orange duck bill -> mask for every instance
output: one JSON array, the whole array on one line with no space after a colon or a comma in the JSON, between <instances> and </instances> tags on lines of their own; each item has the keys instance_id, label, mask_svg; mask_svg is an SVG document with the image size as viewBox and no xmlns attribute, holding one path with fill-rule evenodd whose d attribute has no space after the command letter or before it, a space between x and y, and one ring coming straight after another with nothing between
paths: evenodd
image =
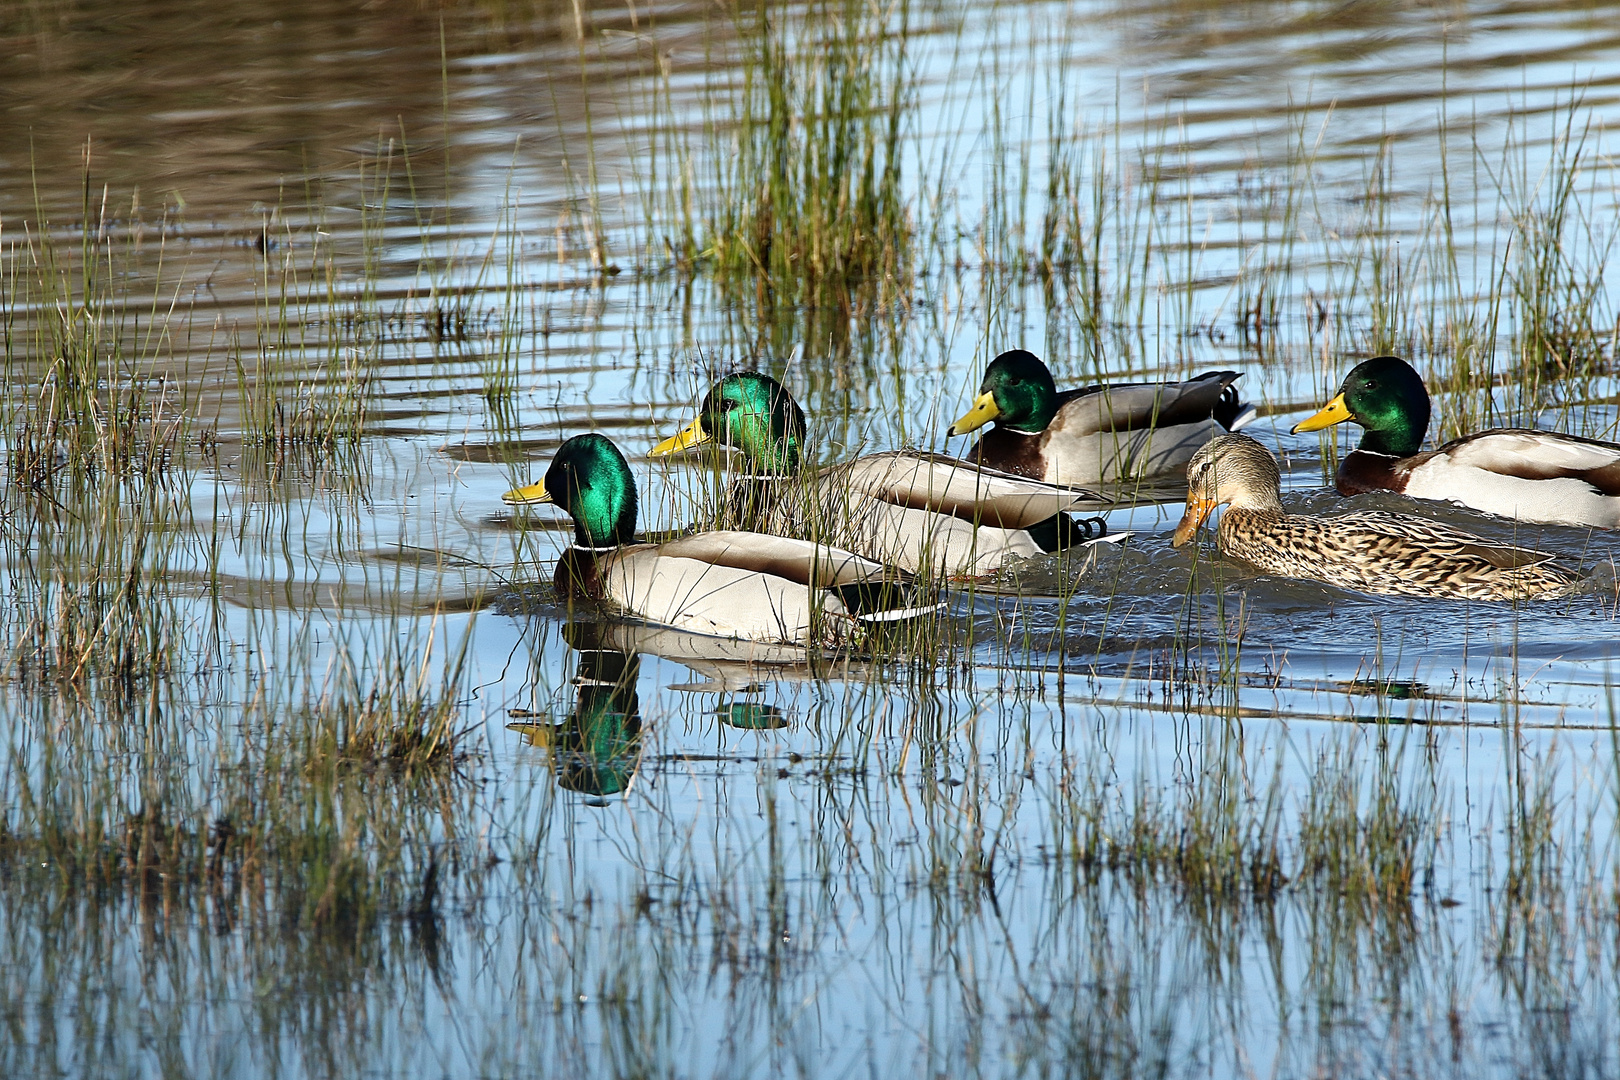
<instances>
[{"instance_id":1,"label":"orange duck bill","mask_svg":"<svg viewBox=\"0 0 1620 1080\"><path fill-rule=\"evenodd\" d=\"M1184 515L1174 532L1171 545L1178 548L1183 546L1193 539L1198 529L1206 520L1218 504L1215 500L1190 495Z\"/></svg>"}]
</instances>

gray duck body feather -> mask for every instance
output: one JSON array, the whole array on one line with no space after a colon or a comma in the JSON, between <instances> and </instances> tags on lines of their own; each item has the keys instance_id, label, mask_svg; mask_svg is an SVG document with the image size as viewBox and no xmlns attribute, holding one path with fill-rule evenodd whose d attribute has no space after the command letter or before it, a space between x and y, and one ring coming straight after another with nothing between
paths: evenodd
<instances>
[{"instance_id":1,"label":"gray duck body feather","mask_svg":"<svg viewBox=\"0 0 1620 1080\"><path fill-rule=\"evenodd\" d=\"M1030 480L942 455L897 451L867 455L852 461L789 475L754 475L733 480L724 509L728 523L762 532L815 539L915 573L977 576L993 572L1009 557L1031 557L1048 550L1028 531L1066 512L1100 506L1103 500L1089 491Z\"/></svg>"}]
</instances>

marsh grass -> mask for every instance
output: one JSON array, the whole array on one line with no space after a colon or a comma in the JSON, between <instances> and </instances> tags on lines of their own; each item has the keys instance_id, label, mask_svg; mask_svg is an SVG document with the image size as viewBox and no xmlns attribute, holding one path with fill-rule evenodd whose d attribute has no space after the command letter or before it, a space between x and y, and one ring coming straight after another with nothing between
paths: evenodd
<instances>
[{"instance_id":1,"label":"marsh grass","mask_svg":"<svg viewBox=\"0 0 1620 1080\"><path fill-rule=\"evenodd\" d=\"M265 469L279 476L290 468L309 476L328 471L355 471L371 392L373 367L353 351L341 351L327 370L301 374L294 383L280 377L281 365L268 361L263 347L236 348L239 396L244 405L241 439Z\"/></svg>"},{"instance_id":2,"label":"marsh grass","mask_svg":"<svg viewBox=\"0 0 1620 1080\"><path fill-rule=\"evenodd\" d=\"M469 856L472 787L466 767L477 746L456 718L460 667L452 662L442 684L423 676L431 668L395 658L402 670L378 671L378 685L367 691L343 680L355 661L371 658L364 650L349 655L316 700L287 702L262 682L249 682L246 708L221 702L209 690L213 676L177 676L119 704L106 691L7 695L19 725L9 738L0 850L6 890L42 889L70 908L85 905L117 921L125 903L177 932L193 921L262 948L279 939L277 964L308 962L307 978L343 980L342 969L382 964L396 927L406 927L417 940L438 933L441 903L483 866Z\"/></svg>"},{"instance_id":3,"label":"marsh grass","mask_svg":"<svg viewBox=\"0 0 1620 1080\"><path fill-rule=\"evenodd\" d=\"M1611 373L1615 324L1611 300L1604 285L1614 232L1592 217L1590 207L1601 198L1594 187L1593 134L1577 90L1543 116L1511 115L1500 149L1473 139L1474 169L1489 179L1492 200L1483 207L1453 206L1449 169L1435 193L1424 236L1423 265L1430 273L1416 303L1426 308L1410 348L1433 359L1428 381L1438 394L1440 438L1445 439L1491 426L1534 426L1547 412L1579 433L1590 425L1587 404L1594 378ZM1476 220L1471 235L1460 238L1453 220L1470 208ZM1486 221L1496 227L1480 235Z\"/></svg>"},{"instance_id":4,"label":"marsh grass","mask_svg":"<svg viewBox=\"0 0 1620 1080\"><path fill-rule=\"evenodd\" d=\"M1319 750L1300 812L1296 878L1309 880L1335 909L1360 909L1363 919L1380 912L1406 912L1433 878L1434 864L1449 827L1444 808L1451 801L1432 769L1431 747L1419 746L1422 763L1416 767L1405 765L1405 756L1422 737L1403 731L1393 740L1389 728L1378 728L1365 738ZM1370 741L1372 762L1365 761Z\"/></svg>"},{"instance_id":5,"label":"marsh grass","mask_svg":"<svg viewBox=\"0 0 1620 1080\"><path fill-rule=\"evenodd\" d=\"M1360 727L1289 721L1244 703L1255 664L1247 610L1192 583L1165 639L1135 642L1116 604L1148 562L1121 560L1110 585L1065 569L1051 596L950 589L951 613L900 628L801 693L794 724L720 733L713 753L691 717L749 708L759 686L676 708L631 657L574 685L567 720L546 733L550 785L515 767L490 786L470 708L471 623L455 637L442 613L253 607L234 623L184 582L220 574L221 529L197 523L185 497L198 435L181 388L150 378L168 331L121 314L119 255L88 198L82 235L30 233L5 262L7 484L0 506L15 679L0 684L13 723L0 776L0 920L13 935L0 1011L17 1020L0 1072L111 1071L155 1043L165 1072L275 1068L317 1075L375 1073L418 1047L373 1050L400 1030L430 1029L429 982L461 1052L489 1074L602 1065L634 1075L919 1065L934 1074L1145 1075L1242 1065L1266 1000L1279 1002L1280 1073L1321 1071L1368 1053L1445 1067L1466 1035L1520 1025L1504 1070L1601 1073L1613 1051L1561 1040L1584 1000L1613 1002L1616 877L1610 790L1559 779L1559 761L1510 710L1502 715L1501 833L1475 828L1430 728L1389 722L1384 667L1373 671L1380 722ZM918 94L907 41L910 12L829 2L794 13L740 11L741 88L710 84L721 165L687 149L662 178L714 168L708 187L685 186L669 245L681 275L704 273L755 322L739 340L841 342L861 361L805 373L845 451L871 448L847 434L905 398L906 292L922 274L969 276L970 320L1015 329L1034 281L1057 363L1098 372L1195 363L1230 332L1257 361L1321 363L1324 380L1359 350L1411 348L1477 416L1508 383L1524 409L1604 368L1603 232L1582 217L1580 126L1553 136L1567 153L1542 189L1524 168L1499 175L1515 231L1486 260L1512 296L1481 297L1463 272L1448 186L1429 195L1426 241L1395 246L1402 171L1391 146L1372 157L1350 210L1313 187L1315 144L1301 119L1281 175L1256 175L1232 234L1251 248L1234 280L1196 285L1205 219L1190 148L1172 138L1133 154L1120 127L1048 127L1054 162L1043 177L1029 148L998 141L993 213L956 230L906 200L900 150ZM471 291L430 286L390 310L374 288L386 260L377 216L355 287L338 288L340 259L270 242L252 318L228 352L258 478L298 461L339 472L366 446L384 334L469 350L481 332ZM1449 933L1458 952L1486 943L1502 1008L1451 997L1453 1044L1408 1054L1402 1030L1434 1031L1430 979L1461 978L1433 957ZM509 289L472 388L501 434L509 431L528 318ZM891 1042L837 1056L824 1048L866 1017L840 1012L840 975L855 966ZM606 272L604 210L591 200L558 252ZM597 824L576 800L627 775L645 777ZM1447 887L1486 910L1482 926L1442 924ZM1096 602L1105 608L1091 655L1068 649ZM713 505L708 488L674 494L682 523ZM490 275L515 275L516 244L490 248ZM1478 879L1447 869L1470 849L1487 853ZM1514 365L1496 366L1501 325L1513 325ZM196 632L248 621L247 644ZM532 646L538 686L560 650Z\"/></svg>"},{"instance_id":6,"label":"marsh grass","mask_svg":"<svg viewBox=\"0 0 1620 1080\"><path fill-rule=\"evenodd\" d=\"M1546 163L1536 166L1528 149L1538 141L1527 127L1522 133L1511 128L1498 171L1492 176L1512 217L1515 254L1505 277L1510 287L1515 373L1532 401L1538 398L1543 382L1575 382L1606 369L1615 331L1603 284L1615 232L1594 219L1590 208L1597 204L1597 191L1582 186L1593 152L1591 122L1578 94L1550 114Z\"/></svg>"},{"instance_id":7,"label":"marsh grass","mask_svg":"<svg viewBox=\"0 0 1620 1080\"><path fill-rule=\"evenodd\" d=\"M468 847L473 819L466 786L394 781L389 773L334 769L305 757L297 741L278 732L283 717L254 707L244 718L244 738L230 739L217 712L202 726L181 702L154 699L111 716L80 698L59 698L54 707L33 709L12 697L13 716L32 716L12 731L4 784L8 798L0 847L8 940L29 945L6 965L0 998L30 1018L7 1042L6 1061L25 1071L70 1059L93 1071L121 1071L143 1053L216 1061L219 1072L240 1071L242 1057L279 1051L293 1070L350 1072L365 1055L369 986L397 985L400 995L442 976L440 944L449 906L486 871ZM256 988L244 1033L261 1051L194 1042L182 1014L216 987L237 978ZM172 995L117 985L124 964L189 990ZM148 1008L141 1050L130 1045L123 1006ZM35 966L77 974L66 984L24 975ZM87 994L103 1008L85 1008ZM101 988L88 992L80 976Z\"/></svg>"},{"instance_id":8,"label":"marsh grass","mask_svg":"<svg viewBox=\"0 0 1620 1080\"><path fill-rule=\"evenodd\" d=\"M1586 404L1593 378L1610 373L1615 320L1605 281L1614 232L1593 219L1590 208L1598 202L1590 124L1575 91L1546 115L1510 114L1500 148L1472 138L1472 161L1459 162L1450 148L1451 130L1443 121L1438 130L1441 172L1427 183L1415 235L1404 235L1392 213L1412 198L1391 141L1386 139L1368 169L1358 217L1335 223L1320 206L1321 194L1308 193L1319 222L1335 224L1338 239L1326 239L1326 281L1306 286L1327 387L1336 384L1349 365L1331 360L1335 350L1353 359L1392 352L1412 358L1434 393L1440 440L1494 426L1534 426L1549 412L1580 434L1588 424ZM1472 187L1471 202L1459 195L1458 164L1489 181ZM1335 465L1332 435L1325 437L1324 467Z\"/></svg>"},{"instance_id":9,"label":"marsh grass","mask_svg":"<svg viewBox=\"0 0 1620 1080\"><path fill-rule=\"evenodd\" d=\"M1216 711L1203 717L1201 737L1172 782L1162 787L1140 778L1129 788L1115 782L1117 754L1105 736L1073 758L1066 758L1050 784L1051 852L1088 878L1119 874L1140 890L1165 885L1199 908L1274 904L1284 893L1306 896L1352 926L1394 917L1404 919L1429 892L1435 860L1444 856L1449 829L1449 794L1427 765L1433 754L1410 729L1377 729L1328 740L1301 755L1304 776L1292 776L1294 750L1286 736L1271 746L1249 746L1242 720ZM1418 761L1406 760L1415 747Z\"/></svg>"},{"instance_id":10,"label":"marsh grass","mask_svg":"<svg viewBox=\"0 0 1620 1080\"><path fill-rule=\"evenodd\" d=\"M431 619L422 640L414 633L401 636L398 627L385 625L375 639L365 635L345 642L318 693L312 693L288 725L303 744L302 754L312 767L390 769L408 778L418 774L451 774L467 762L468 730L462 727L455 693L464 678L472 623L443 657L441 671L433 672L434 643L441 629L438 619Z\"/></svg>"},{"instance_id":11,"label":"marsh grass","mask_svg":"<svg viewBox=\"0 0 1620 1080\"><path fill-rule=\"evenodd\" d=\"M1119 129L1089 129L1071 120L1066 105L1066 91L1060 81L1049 121L1047 170L1038 249L1012 262L1038 278L1048 319L1047 350L1057 362L1098 382L1115 372L1132 370L1148 361L1144 332L1148 319L1147 305L1155 292L1155 263L1164 257L1155 228L1162 200L1170 195L1165 141L1133 161L1125 159ZM1022 228L1011 234L1023 238Z\"/></svg>"},{"instance_id":12,"label":"marsh grass","mask_svg":"<svg viewBox=\"0 0 1620 1080\"><path fill-rule=\"evenodd\" d=\"M150 301L132 304L115 286L138 258L134 239L108 223L108 197L93 205L86 179L86 214L73 250L47 228L11 241L0 254L7 285L0 308L6 332L4 427L5 486L0 491L0 555L13 575L3 618L9 629L8 673L73 681L93 673L129 682L164 672L183 624L163 585L164 572L192 558L184 534L192 519L184 480L186 446L193 437L186 388L166 376L162 355L168 332L162 280Z\"/></svg>"},{"instance_id":13,"label":"marsh grass","mask_svg":"<svg viewBox=\"0 0 1620 1080\"><path fill-rule=\"evenodd\" d=\"M837 352L847 348L852 322L906 301L910 290L915 228L901 173L906 126L914 108L915 78L907 57L910 4L874 5L858 0L819 0L799 8L738 4L729 14L739 44L736 81L709 85L703 146L695 149L671 114L644 175L667 180L668 199L644 195L642 203L658 213L649 246L665 251L678 267L711 271L729 300L745 303L761 323L762 341L784 354L798 340Z\"/></svg>"},{"instance_id":14,"label":"marsh grass","mask_svg":"<svg viewBox=\"0 0 1620 1080\"><path fill-rule=\"evenodd\" d=\"M358 261L357 281L347 282L341 255L331 244L319 243L322 208L302 211L314 220L299 227L279 207L264 216L262 253L254 283L256 305L250 326L235 328L230 340L229 363L235 375L241 443L261 469L280 476L292 465L300 475L357 470L385 334L415 321L405 311L385 311L377 295L396 183L415 191L409 148L389 140L359 166L358 251L346 258ZM470 312L448 308L431 289L417 318L428 336L466 334Z\"/></svg>"},{"instance_id":15,"label":"marsh grass","mask_svg":"<svg viewBox=\"0 0 1620 1080\"><path fill-rule=\"evenodd\" d=\"M1215 756L1179 779L1169 791L1141 782L1129 793L1114 788L1108 750L1083 764L1067 760L1054 783L1051 800L1053 852L1087 876L1116 873L1148 890L1162 882L1173 885L1191 902L1206 905L1270 898L1287 880L1282 868L1278 812L1282 788L1275 778L1255 805L1250 799L1248 763L1241 756L1237 731L1216 723L1206 729L1215 737L1209 749Z\"/></svg>"},{"instance_id":16,"label":"marsh grass","mask_svg":"<svg viewBox=\"0 0 1620 1080\"><path fill-rule=\"evenodd\" d=\"M467 638L449 644L399 633L415 617L396 611L371 640L345 639L326 675L294 701L282 676L222 692L237 649L217 586L230 523L196 514L192 500L204 468L217 464L219 431L197 423L203 394L169 354L189 331L182 279L165 276L164 250L142 250L138 215L87 198L83 222L70 232L49 228L4 236L0 323L5 327L4 484L0 491L0 556L5 572L3 698L12 723L0 780L0 859L10 931L56 927L65 940L45 950L65 963L111 964L122 946L78 923L237 934L249 955L269 956L300 989L263 1012L270 1029L354 1025L341 1003L318 1020L307 1005L342 998L341 983L383 968L402 936L433 970L444 902L469 870L466 827L477 739L461 717ZM299 264L291 240L261 245L267 257L253 326L234 352L242 439L252 460L278 473L296 458L311 470L350 472L346 456L359 456L375 365L375 337L310 339L309 326L369 328L376 320L328 318L334 266L318 248L316 264ZM317 647L289 657L293 671L320 672ZM34 1032L47 1057L61 1052L43 1026ZM289 368L313 355L327 359L289 379ZM442 670L428 661L436 649L447 652Z\"/></svg>"}]
</instances>

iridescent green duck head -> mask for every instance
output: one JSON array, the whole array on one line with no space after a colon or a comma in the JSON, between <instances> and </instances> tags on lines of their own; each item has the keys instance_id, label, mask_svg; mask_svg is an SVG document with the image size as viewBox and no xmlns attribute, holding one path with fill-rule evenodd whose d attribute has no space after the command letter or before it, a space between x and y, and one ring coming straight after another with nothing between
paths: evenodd
<instances>
[{"instance_id":1,"label":"iridescent green duck head","mask_svg":"<svg viewBox=\"0 0 1620 1080\"><path fill-rule=\"evenodd\" d=\"M994 419L1000 427L1032 434L1045 431L1057 413L1059 395L1049 368L1036 355L1024 350L1012 350L999 355L989 365L972 408L948 429L948 436L966 435Z\"/></svg>"},{"instance_id":2,"label":"iridescent green duck head","mask_svg":"<svg viewBox=\"0 0 1620 1080\"><path fill-rule=\"evenodd\" d=\"M574 519L576 545L588 548L605 548L633 542L637 515L637 495L634 479L626 459L612 441L596 432L572 437L559 448L542 482L506 492L502 499L509 504L556 503Z\"/></svg>"},{"instance_id":3,"label":"iridescent green duck head","mask_svg":"<svg viewBox=\"0 0 1620 1080\"><path fill-rule=\"evenodd\" d=\"M1417 453L1427 432L1431 409L1429 396L1420 376L1405 360L1395 356L1381 356L1360 363L1346 377L1338 394L1321 410L1292 429L1294 434L1318 431L1348 420L1361 425L1365 430L1359 449L1403 458Z\"/></svg>"},{"instance_id":4,"label":"iridescent green duck head","mask_svg":"<svg viewBox=\"0 0 1620 1080\"><path fill-rule=\"evenodd\" d=\"M664 456L712 441L741 450L751 471L764 474L790 474L798 471L802 462L807 427L803 412L780 382L760 372L743 372L724 377L708 391L695 418L680 432L656 445L648 456Z\"/></svg>"}]
</instances>

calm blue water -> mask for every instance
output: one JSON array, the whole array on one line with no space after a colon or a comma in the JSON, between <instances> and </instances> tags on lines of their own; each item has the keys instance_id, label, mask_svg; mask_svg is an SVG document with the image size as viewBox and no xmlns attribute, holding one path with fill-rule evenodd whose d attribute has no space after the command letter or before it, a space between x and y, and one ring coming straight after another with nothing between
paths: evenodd
<instances>
[{"instance_id":1,"label":"calm blue water","mask_svg":"<svg viewBox=\"0 0 1620 1080\"><path fill-rule=\"evenodd\" d=\"M700 194L731 146L709 123L740 68L730 18L708 8L601 9L540 11L289 8L274 14L193 5L49 8L2 17L0 240L20 268L40 219L74 245L86 217L117 241L131 325L170 327L116 370L159 382L220 444L184 481L195 520L169 563L198 677L174 678L192 811L207 819L257 715L284 715L348 670L362 687L398 678L381 660L396 644L425 690L455 696L480 750L465 787L419 801L406 829L355 796L334 811L445 875L433 920L399 911L341 941L223 898L172 910L134 895L29 894L3 909L6 1072L84 1075L886 1075L1610 1075L1616 1060L1614 581L1608 536L1521 528L1438 507L1441 520L1542 545L1593 569L1588 595L1525 607L1386 600L1273 579L1168 545L1180 504L1118 510L1110 522L1138 533L1126 549L1027 568L1022 596L956 591L940 651L885 663L773 655L590 623L537 588L568 534L543 510L522 531L499 497L579 431L604 430L632 457L648 529L685 525L710 498L707 470L640 456L687 418L714 371L760 363L779 373L807 406L824 460L906 444L941 449L991 355L1018 344L1043 353L1065 380L1238 368L1298 508L1327 512L1322 441L1287 435L1388 325L1425 371L1453 363L1455 317L1486 312L1514 273L1513 216L1543 205L1557 150L1584 136L1563 249L1611 325L1616 308L1602 272L1616 200L1608 141L1620 47L1609 5L1135 4L932 6L909 12L915 95L903 152L920 272L907 304L854 325L847 344L776 341L750 302L680 273L648 238L667 226L672 124ZM286 400L312 400L360 370L370 378L365 440L336 466L267 468L244 445L243 371L263 360ZM1076 155L1086 227L1100 230L1102 330L1089 332L1079 296L1002 270L1039 244L1049 173L1066 146ZM1605 350L1593 376L1530 396L1499 387L1496 418L1612 436L1616 393ZM1406 823L1413 874L1392 897L1331 876L1321 854L1374 842L1373 822ZM14 821L59 732L15 684L5 800ZM141 802L144 751L121 744L78 771ZM1288 881L1199 889L1270 844ZM18 384L37 384L42 361L24 340L9 353ZM1515 331L1505 318L1478 354L1505 367ZM1323 815L1335 796L1362 817L1338 834ZM1129 842L1186 852L1183 860L1133 861Z\"/></svg>"}]
</instances>

